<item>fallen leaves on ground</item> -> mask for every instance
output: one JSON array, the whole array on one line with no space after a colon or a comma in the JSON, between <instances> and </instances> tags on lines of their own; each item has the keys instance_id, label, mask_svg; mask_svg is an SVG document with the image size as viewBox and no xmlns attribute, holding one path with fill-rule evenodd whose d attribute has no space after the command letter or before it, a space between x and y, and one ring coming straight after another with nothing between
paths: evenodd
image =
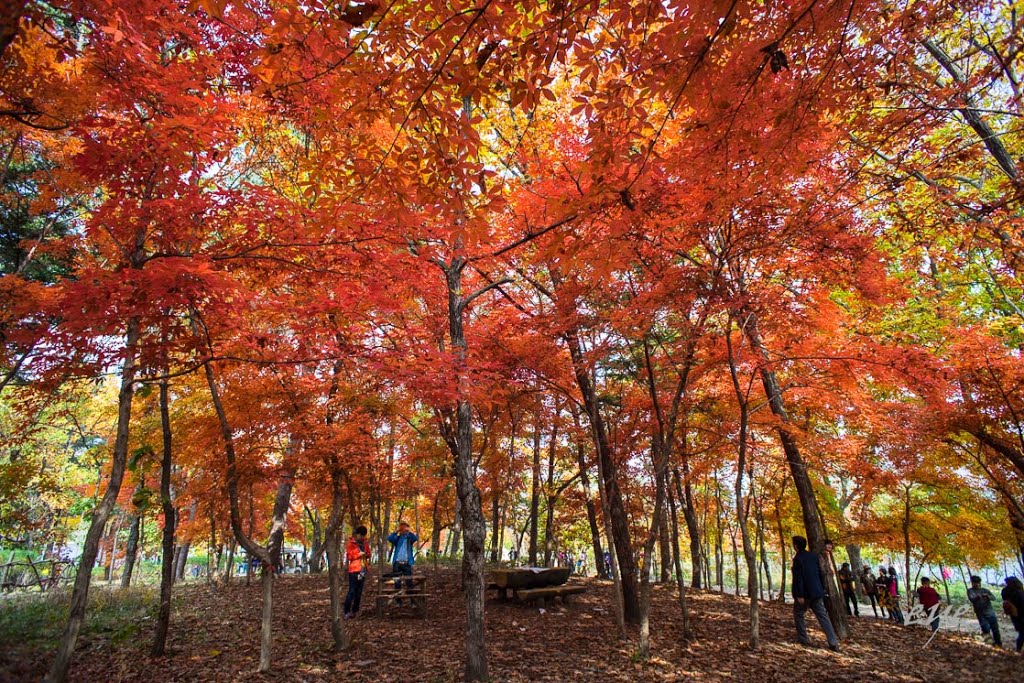
<instances>
[{"instance_id":1,"label":"fallen leaves on ground","mask_svg":"<svg viewBox=\"0 0 1024 683\"><path fill-rule=\"evenodd\" d=\"M1024 657L982 645L971 635L941 632L926 650L929 632L922 628L902 628L869 617L853 621L852 634L839 653L830 652L812 620L808 621L815 647L805 648L796 643L790 606L761 602L761 647L757 652L748 649L747 602L737 597L698 591L688 593L693 633L689 640L681 639L681 619L674 589L657 585L652 597L652 656L645 662L637 661L635 640L620 641L613 615L610 584L591 580L589 590L569 603L539 608L487 600L487 638L491 676L494 681L689 681L712 682L743 681L773 682L812 681L894 683L932 682L981 683L1024 680ZM93 639L79 647L72 671L72 681L170 682L239 681L317 682L322 681L460 681L464 649L464 610L456 571L429 572L430 604L427 618L375 616L372 586L368 584L360 616L345 623L355 646L339 656L330 652L327 581L325 576L283 576L274 585L275 624L272 674L256 674L259 655L260 582L223 586L189 585L178 587L167 658L151 658L146 628L135 641L114 643ZM36 680L48 662L41 661L21 667L28 680Z\"/></svg>"}]
</instances>

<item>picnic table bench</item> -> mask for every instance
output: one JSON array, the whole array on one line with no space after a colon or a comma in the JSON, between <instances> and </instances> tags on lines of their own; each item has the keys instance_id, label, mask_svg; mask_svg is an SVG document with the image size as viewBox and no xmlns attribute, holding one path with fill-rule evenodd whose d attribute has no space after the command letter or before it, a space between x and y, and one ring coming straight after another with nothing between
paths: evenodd
<instances>
[{"instance_id":1,"label":"picnic table bench","mask_svg":"<svg viewBox=\"0 0 1024 683\"><path fill-rule=\"evenodd\" d=\"M381 573L379 577L376 599L376 609L378 617L383 617L386 612L391 613L408 607L417 616L422 617L426 616L426 599L431 595L425 590L426 576L422 575L415 575L410 576L390 573Z\"/></svg>"},{"instance_id":2,"label":"picnic table bench","mask_svg":"<svg viewBox=\"0 0 1024 683\"><path fill-rule=\"evenodd\" d=\"M514 592L514 599L521 602L540 602L545 605L549 601L553 601L560 597L563 603L568 603L569 596L582 593L586 591L586 587L582 585L563 585L561 586L555 586L539 588L518 590Z\"/></svg>"},{"instance_id":3,"label":"picnic table bench","mask_svg":"<svg viewBox=\"0 0 1024 683\"><path fill-rule=\"evenodd\" d=\"M568 568L517 568L496 570L490 573L487 588L496 591L500 599L505 600L513 599L518 602L545 602L561 598L564 603L568 601L569 596L585 592L586 586L565 584L570 574Z\"/></svg>"}]
</instances>

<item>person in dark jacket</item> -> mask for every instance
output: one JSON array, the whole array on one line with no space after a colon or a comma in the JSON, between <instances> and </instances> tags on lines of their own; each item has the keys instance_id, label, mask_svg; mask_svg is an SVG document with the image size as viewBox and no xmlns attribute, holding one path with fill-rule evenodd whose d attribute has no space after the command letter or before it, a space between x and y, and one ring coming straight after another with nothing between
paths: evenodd
<instances>
[{"instance_id":1,"label":"person in dark jacket","mask_svg":"<svg viewBox=\"0 0 1024 683\"><path fill-rule=\"evenodd\" d=\"M978 619L983 636L991 635L993 644L997 647L1002 647L1002 643L998 620L995 610L994 603L995 598L991 592L982 586L982 580L980 576L971 576L971 587L967 589L966 595L971 604Z\"/></svg>"},{"instance_id":2,"label":"person in dark jacket","mask_svg":"<svg viewBox=\"0 0 1024 683\"><path fill-rule=\"evenodd\" d=\"M860 578L860 582L863 593L870 601L874 615L878 617L878 591L874 577L869 566L865 565ZM882 616L885 617L885 611L883 606Z\"/></svg>"},{"instance_id":3,"label":"person in dark jacket","mask_svg":"<svg viewBox=\"0 0 1024 683\"><path fill-rule=\"evenodd\" d=\"M1016 651L1021 652L1024 647L1024 584L1016 577L1010 576L1005 579L1005 586L1000 593L1003 600L1003 609L1010 617L1018 636L1016 640Z\"/></svg>"},{"instance_id":4,"label":"person in dark jacket","mask_svg":"<svg viewBox=\"0 0 1024 683\"><path fill-rule=\"evenodd\" d=\"M808 608L812 610L827 639L829 648L834 651L839 651L839 642L827 612L824 601L826 595L825 578L817 555L807 551L807 540L801 536L793 536L792 541L795 552L792 569L792 593L794 600L794 619L799 642L804 645L811 645L806 629L805 613Z\"/></svg>"}]
</instances>

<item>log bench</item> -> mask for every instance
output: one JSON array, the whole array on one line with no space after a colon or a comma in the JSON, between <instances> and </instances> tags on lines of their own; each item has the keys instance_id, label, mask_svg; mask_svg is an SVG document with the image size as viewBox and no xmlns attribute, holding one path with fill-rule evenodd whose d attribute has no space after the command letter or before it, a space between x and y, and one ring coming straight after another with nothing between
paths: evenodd
<instances>
[{"instance_id":1,"label":"log bench","mask_svg":"<svg viewBox=\"0 0 1024 683\"><path fill-rule=\"evenodd\" d=\"M522 588L518 589L508 588L492 583L486 587L497 591L499 598L503 600L508 600L510 591L514 600L518 602L538 602L545 604L558 598L564 603L568 603L570 596L580 594L586 591L588 587L581 585L563 585L528 589Z\"/></svg>"}]
</instances>

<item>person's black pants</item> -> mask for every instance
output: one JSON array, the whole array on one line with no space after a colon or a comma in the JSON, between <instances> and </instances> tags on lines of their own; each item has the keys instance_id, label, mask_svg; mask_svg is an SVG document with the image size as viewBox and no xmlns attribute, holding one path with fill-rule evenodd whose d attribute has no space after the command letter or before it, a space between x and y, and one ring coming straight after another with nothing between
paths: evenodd
<instances>
[{"instance_id":1,"label":"person's black pants","mask_svg":"<svg viewBox=\"0 0 1024 683\"><path fill-rule=\"evenodd\" d=\"M859 616L859 604L854 591L844 591L844 603L847 615L852 614Z\"/></svg>"},{"instance_id":2,"label":"person's black pants","mask_svg":"<svg viewBox=\"0 0 1024 683\"><path fill-rule=\"evenodd\" d=\"M348 591L344 603L344 614L355 614L359 611L361 596L365 582L365 576L360 576L361 572L352 572L348 574Z\"/></svg>"},{"instance_id":3,"label":"person's black pants","mask_svg":"<svg viewBox=\"0 0 1024 683\"><path fill-rule=\"evenodd\" d=\"M868 593L867 596L869 598L874 614L877 618L878 614L877 608L880 606L879 605L876 595L872 593ZM883 612L882 616L885 617L885 611L883 607Z\"/></svg>"}]
</instances>

